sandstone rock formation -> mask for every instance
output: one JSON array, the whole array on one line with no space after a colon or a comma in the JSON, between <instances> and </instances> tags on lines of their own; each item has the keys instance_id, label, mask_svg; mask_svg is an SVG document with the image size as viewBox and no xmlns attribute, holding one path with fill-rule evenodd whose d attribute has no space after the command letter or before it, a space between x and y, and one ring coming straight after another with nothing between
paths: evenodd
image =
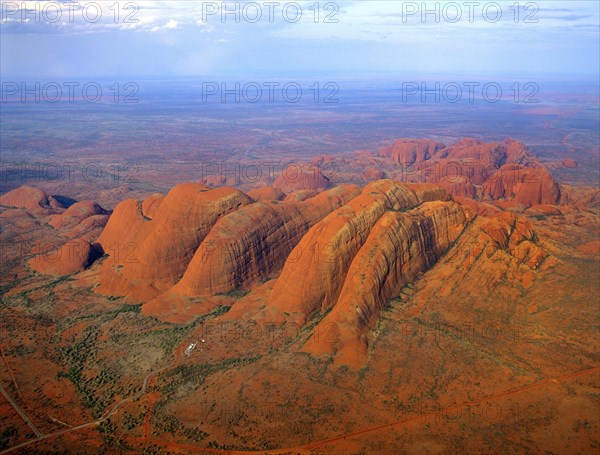
<instances>
[{"instance_id":1,"label":"sandstone rock formation","mask_svg":"<svg viewBox=\"0 0 600 455\"><path fill-rule=\"evenodd\" d=\"M472 155L466 149L481 149L495 165L508 160L521 160L528 164L503 164L492 178L479 187L463 176L446 176L440 185L377 179L361 189L354 185L341 185L319 193L312 189L295 190L283 201L254 198L283 198L282 190L264 187L250 196L228 186L214 189L198 183L178 184L167 195L153 194L142 201L130 199L118 204L109 219L102 208L91 202L77 203L58 214L44 212L43 219L58 229L58 239L30 262L31 269L58 277L84 271L103 252L100 262L85 275L100 294L125 296L129 302L143 302L142 313L182 324L223 305L232 308L227 314L233 319L247 316L296 327L305 334L296 347L314 355L332 355L335 363L359 368L366 361L381 311L409 287L427 280L428 273L437 273L441 296L465 273L476 287L485 287L490 293L508 277L522 289L529 289L540 270L553 263L527 218L513 213L522 210L531 220L580 212L575 206L554 206L562 196L548 172L531 166L518 143L508 142L488 146L467 139L452 151L440 147L427 161L464 158ZM507 206L511 211L501 210L505 199L532 207L525 211L521 207ZM567 188L560 202L583 196ZM536 187L526 180L533 173L541 177ZM333 329L334 337L326 344L321 338ZM97 244L93 247L94 237L106 222ZM490 202L476 202L481 191ZM13 209L32 219L31 211ZM581 254L596 250L593 246L582 249ZM72 239L59 248L65 237Z\"/></svg>"},{"instance_id":2,"label":"sandstone rock formation","mask_svg":"<svg viewBox=\"0 0 600 455\"><path fill-rule=\"evenodd\" d=\"M108 221L110 215L94 215L84 219L74 227L64 233L65 237L70 238L79 238L77 237L85 238L87 241L92 242L98 238L101 234L103 229Z\"/></svg>"},{"instance_id":3,"label":"sandstone rock formation","mask_svg":"<svg viewBox=\"0 0 600 455\"><path fill-rule=\"evenodd\" d=\"M449 159L457 161L466 160L471 160L476 161L483 165L499 167L505 164L517 164L521 163L528 158L525 145L520 142L510 139L500 142L485 143L472 139L463 139L456 143L443 148L436 156L436 158L445 159Z\"/></svg>"},{"instance_id":4,"label":"sandstone rock formation","mask_svg":"<svg viewBox=\"0 0 600 455\"><path fill-rule=\"evenodd\" d=\"M524 205L547 204L557 204L560 199L560 189L558 185L554 180L548 170L543 167L526 167L522 165L508 164L500 168L489 180L484 183L482 190L483 196L492 200L505 199L511 199Z\"/></svg>"},{"instance_id":5,"label":"sandstone rock formation","mask_svg":"<svg viewBox=\"0 0 600 455\"><path fill-rule=\"evenodd\" d=\"M385 177L385 172L379 169L373 167L369 167L363 172L362 176L364 180L369 181L384 179Z\"/></svg>"},{"instance_id":6,"label":"sandstone rock formation","mask_svg":"<svg viewBox=\"0 0 600 455\"><path fill-rule=\"evenodd\" d=\"M300 203L291 203L263 202L247 205L219 219L196 251L183 277L171 291L189 296L207 296L219 293L226 293L268 277L280 270L289 254L312 225L329 213L348 202L361 191L355 185L336 187Z\"/></svg>"},{"instance_id":7,"label":"sandstone rock formation","mask_svg":"<svg viewBox=\"0 0 600 455\"><path fill-rule=\"evenodd\" d=\"M152 219L144 216L141 202L132 200L125 201L117 206L98 242L109 256L102 266L103 279L100 292L119 295L130 295L134 291L147 296L153 295L174 285L183 274L200 243L220 217L253 202L248 196L236 189L225 187L210 189L199 183L189 183L176 186L164 197Z\"/></svg>"},{"instance_id":8,"label":"sandstone rock formation","mask_svg":"<svg viewBox=\"0 0 600 455\"><path fill-rule=\"evenodd\" d=\"M571 205L579 207L596 208L600 207L600 189L596 187L583 187L568 185L560 185L561 194L560 205Z\"/></svg>"},{"instance_id":9,"label":"sandstone rock formation","mask_svg":"<svg viewBox=\"0 0 600 455\"><path fill-rule=\"evenodd\" d=\"M315 190L299 190L293 192L289 194L285 197L284 202L300 202L313 197L320 193Z\"/></svg>"},{"instance_id":10,"label":"sandstone rock formation","mask_svg":"<svg viewBox=\"0 0 600 455\"><path fill-rule=\"evenodd\" d=\"M439 185L447 189L449 193L456 197L465 197L473 199L477 198L477 189L475 185L465 176L449 176L441 179Z\"/></svg>"},{"instance_id":11,"label":"sandstone rock formation","mask_svg":"<svg viewBox=\"0 0 600 455\"><path fill-rule=\"evenodd\" d=\"M345 276L354 257L366 240L376 222L388 211L402 211L415 207L421 203L434 200L448 200L450 197L446 190L436 186L403 184L389 180L381 180L367 185L361 194L339 209L333 212L311 228L291 253L273 290L271 301L271 309L275 317L287 314L303 325L316 311L327 312L337 300Z\"/></svg>"},{"instance_id":12,"label":"sandstone rock formation","mask_svg":"<svg viewBox=\"0 0 600 455\"><path fill-rule=\"evenodd\" d=\"M506 293L503 297L509 301L517 297L519 290L529 288L540 270L547 270L557 262L540 243L531 223L525 217L509 212L499 212L488 217L478 217L469 229L465 231L456 244L438 264L436 268L439 282L430 292L442 298L452 292L459 283L469 282L468 286L461 286L469 297L476 298L482 292L488 294L499 292L498 288L503 288Z\"/></svg>"},{"instance_id":13,"label":"sandstone rock formation","mask_svg":"<svg viewBox=\"0 0 600 455\"><path fill-rule=\"evenodd\" d=\"M520 142L508 139L503 142L484 143L471 139L463 139L457 143L445 147L438 151L433 158L422 163L417 167L421 177L430 182L437 183L448 177L458 176L467 178L469 182L475 185L483 185L503 164L523 164L532 162L526 151L526 147Z\"/></svg>"},{"instance_id":14,"label":"sandstone rock formation","mask_svg":"<svg viewBox=\"0 0 600 455\"><path fill-rule=\"evenodd\" d=\"M278 188L266 186L265 187L257 188L250 191L246 194L256 201L281 201L287 196Z\"/></svg>"},{"instance_id":15,"label":"sandstone rock formation","mask_svg":"<svg viewBox=\"0 0 600 455\"><path fill-rule=\"evenodd\" d=\"M64 208L53 197L48 195L42 190L27 186L22 186L7 193L1 196L0 197L0 205L10 207L21 208L33 210L46 209L59 209Z\"/></svg>"},{"instance_id":16,"label":"sandstone rock formation","mask_svg":"<svg viewBox=\"0 0 600 455\"><path fill-rule=\"evenodd\" d=\"M284 168L279 176L275 180L272 185L287 194L299 190L323 190L329 188L331 184L330 180L324 176L321 170L317 167L313 165L305 163L297 163L288 165Z\"/></svg>"},{"instance_id":17,"label":"sandstone rock formation","mask_svg":"<svg viewBox=\"0 0 600 455\"><path fill-rule=\"evenodd\" d=\"M400 139L395 141L392 145L380 149L379 155L390 157L395 163L404 166L409 166L421 163L433 157L443 146L443 144L430 140L408 139Z\"/></svg>"},{"instance_id":18,"label":"sandstone rock formation","mask_svg":"<svg viewBox=\"0 0 600 455\"><path fill-rule=\"evenodd\" d=\"M30 260L30 267L40 273L55 276L63 276L82 271L93 262L97 254L97 252L88 241L80 239L69 241L58 250L56 251L39 255Z\"/></svg>"},{"instance_id":19,"label":"sandstone rock formation","mask_svg":"<svg viewBox=\"0 0 600 455\"><path fill-rule=\"evenodd\" d=\"M139 229L144 224L145 218L142 212L139 201L132 199L126 199L119 203L115 208L97 242L102 246L105 253L109 254L120 244L124 245L130 243Z\"/></svg>"},{"instance_id":20,"label":"sandstone rock formation","mask_svg":"<svg viewBox=\"0 0 600 455\"><path fill-rule=\"evenodd\" d=\"M106 215L108 212L103 209L100 205L92 201L83 201L72 204L67 210L60 214L50 216L49 224L57 229L71 228L75 226L85 219L92 216L99 215Z\"/></svg>"},{"instance_id":21,"label":"sandstone rock formation","mask_svg":"<svg viewBox=\"0 0 600 455\"><path fill-rule=\"evenodd\" d=\"M374 325L378 318L379 312L387 305L388 299L396 296L405 285L416 280L419 275L429 269L460 235L465 227L466 217L459 205L453 202L436 202L426 202L415 209L405 212L387 212L375 223L367 239L355 256L348 270L337 302L327 316L320 321L305 348L309 352L315 353L324 352L335 353L338 361L358 367L363 364L366 357L367 343L365 335ZM333 326L336 331L336 340L331 343L318 342L315 338L329 331Z\"/></svg>"}]
</instances>

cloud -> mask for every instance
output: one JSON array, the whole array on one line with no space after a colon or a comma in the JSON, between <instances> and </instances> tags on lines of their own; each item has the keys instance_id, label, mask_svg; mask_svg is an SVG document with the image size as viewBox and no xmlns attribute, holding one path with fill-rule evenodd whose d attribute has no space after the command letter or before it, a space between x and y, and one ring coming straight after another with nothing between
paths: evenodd
<instances>
[{"instance_id":1,"label":"cloud","mask_svg":"<svg viewBox=\"0 0 600 455\"><path fill-rule=\"evenodd\" d=\"M164 30L178 30L194 24L195 20L200 17L197 2L171 2L155 1L111 2L57 0L52 2L0 0L2 31L2 35L17 34L82 34L111 32L117 30L135 32L154 32Z\"/></svg>"},{"instance_id":2,"label":"cloud","mask_svg":"<svg viewBox=\"0 0 600 455\"><path fill-rule=\"evenodd\" d=\"M172 19L170 19L167 23L162 26L155 26L150 29L150 32L155 32L167 30L174 30L181 29L181 28L176 20Z\"/></svg>"},{"instance_id":3,"label":"cloud","mask_svg":"<svg viewBox=\"0 0 600 455\"><path fill-rule=\"evenodd\" d=\"M175 29L179 28L178 23L176 20L170 19L164 27L167 29Z\"/></svg>"},{"instance_id":4,"label":"cloud","mask_svg":"<svg viewBox=\"0 0 600 455\"><path fill-rule=\"evenodd\" d=\"M202 17L203 1L161 1L133 0L139 8L124 9L127 2L116 2L121 7L115 19L114 2L95 2L102 5L102 16L96 21L90 21L94 8L84 13L87 0L79 0L80 6L63 0L58 3L73 8L73 21L67 16L55 23L34 20L35 2L25 2L25 18L14 12L1 24L0 57L4 71L36 71L40 67L35 60L43 61L45 70L66 73L109 71L114 74L130 70L152 75L178 71L188 74L198 71L229 71L233 73L313 71L320 70L338 72L428 70L439 69L473 71L501 68L505 71L572 68L577 72L597 68L599 2L535 2L540 8L536 16L538 23L522 23L531 11L519 10L521 21L515 23L511 7L515 2L502 2L503 16L496 24L484 21L479 11L472 23L465 18L457 23L431 21L423 23L418 14L403 22L402 3L414 3L421 8L422 2L365 1L339 2L339 10L325 11L326 2L320 2L319 20L315 21L313 1L299 2L304 13L298 22L285 21L280 6L271 22L265 9L261 20L255 23L242 20L238 23L230 13L224 21L220 14ZM21 0L11 2L0 0L2 4L21 4ZM236 2L228 2L227 8L230 12ZM336 22L325 22L332 13ZM196 57L210 52L210 59ZM440 8L449 2L440 2Z\"/></svg>"}]
</instances>

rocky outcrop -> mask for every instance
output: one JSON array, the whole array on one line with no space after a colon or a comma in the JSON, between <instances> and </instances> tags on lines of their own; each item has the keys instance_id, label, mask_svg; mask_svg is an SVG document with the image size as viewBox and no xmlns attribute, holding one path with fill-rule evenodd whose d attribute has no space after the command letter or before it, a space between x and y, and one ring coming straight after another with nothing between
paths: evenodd
<instances>
[{"instance_id":1,"label":"rocky outcrop","mask_svg":"<svg viewBox=\"0 0 600 455\"><path fill-rule=\"evenodd\" d=\"M57 276L61 276L70 275L82 271L91 264L97 255L97 252L90 243L82 239L77 239L69 241L59 249L55 251L39 255L30 260L29 264L31 268L42 274Z\"/></svg>"},{"instance_id":2,"label":"rocky outcrop","mask_svg":"<svg viewBox=\"0 0 600 455\"><path fill-rule=\"evenodd\" d=\"M379 319L379 313L393 298L406 302L394 304L397 311L404 312L405 303L410 302L413 317L425 305L435 308L439 301L460 289L466 300L479 301L481 294L499 296L517 311L536 312L536 306L520 308L516 296L523 294L543 272L557 264L541 244L531 222L524 217L508 212L499 212L488 217L479 216L469 221L462 207L452 202L431 202L404 213L387 212L373 228L371 234L352 262L338 300L333 308L315 327L302 350L314 354L333 354L335 363L348 365L355 368L363 367L369 357L369 342L378 336L377 331L371 331ZM434 265L433 275L419 275ZM415 293L420 295L418 300L412 300Z\"/></svg>"},{"instance_id":3,"label":"rocky outcrop","mask_svg":"<svg viewBox=\"0 0 600 455\"><path fill-rule=\"evenodd\" d=\"M335 187L301 203L287 203L261 202L245 206L219 219L195 253L183 277L171 291L191 296L207 296L219 293L226 293L268 277L280 270L289 254L309 228L316 222L332 211L343 205L359 194L360 190L354 185Z\"/></svg>"},{"instance_id":4,"label":"rocky outcrop","mask_svg":"<svg viewBox=\"0 0 600 455\"><path fill-rule=\"evenodd\" d=\"M63 229L72 228L87 218L96 215L106 215L108 212L95 202L91 201L82 201L72 204L67 210L60 214L50 216L48 223L50 225L56 229Z\"/></svg>"},{"instance_id":5,"label":"rocky outcrop","mask_svg":"<svg viewBox=\"0 0 600 455\"><path fill-rule=\"evenodd\" d=\"M472 185L483 185L502 165L511 164L528 163L532 162L526 151L526 147L520 142L508 139L503 142L484 143L471 139L463 139L457 143L447 146L438 151L435 156L417 166L418 172L421 178L429 182L438 183L449 177L465 177Z\"/></svg>"},{"instance_id":6,"label":"rocky outcrop","mask_svg":"<svg viewBox=\"0 0 600 455\"><path fill-rule=\"evenodd\" d=\"M596 187L583 187L568 185L561 185L560 188L561 192L560 205L570 205L578 207L596 208L600 207L600 189Z\"/></svg>"},{"instance_id":7,"label":"rocky outcrop","mask_svg":"<svg viewBox=\"0 0 600 455\"><path fill-rule=\"evenodd\" d=\"M198 246L219 218L244 206L253 202L248 196L236 189L225 187L210 189L199 183L190 183L176 186L164 197L152 219L144 216L141 201L128 201L117 206L99 241L104 251L109 254L109 258L103 263L101 292L113 295L131 295L135 288L146 297L167 289L175 284L184 273Z\"/></svg>"},{"instance_id":8,"label":"rocky outcrop","mask_svg":"<svg viewBox=\"0 0 600 455\"><path fill-rule=\"evenodd\" d=\"M438 259L453 243L463 231L466 221L465 214L459 205L453 202L436 202L426 202L414 210L406 212L386 212L371 229L369 236L352 261L345 278L343 287L335 306L317 326L312 337L304 347L308 352L317 353L321 352L336 353L336 361L355 366L361 366L366 358L367 346L366 333L373 327L378 318L380 311L387 305L388 299L395 297L404 286L416 280L418 276L434 265ZM317 342L316 338L320 334L327 333L331 327L336 327L336 342L329 343Z\"/></svg>"},{"instance_id":9,"label":"rocky outcrop","mask_svg":"<svg viewBox=\"0 0 600 455\"><path fill-rule=\"evenodd\" d=\"M449 193L456 197L465 197L475 199L477 196L477 188L467 177L463 176L451 176L442 178L438 184L448 190Z\"/></svg>"},{"instance_id":10,"label":"rocky outcrop","mask_svg":"<svg viewBox=\"0 0 600 455\"><path fill-rule=\"evenodd\" d=\"M332 186L330 180L324 176L321 170L317 167L313 165L305 163L297 163L286 166L272 184L272 186L279 189L285 193L289 193L300 190L317 190L322 191Z\"/></svg>"},{"instance_id":11,"label":"rocky outcrop","mask_svg":"<svg viewBox=\"0 0 600 455\"><path fill-rule=\"evenodd\" d=\"M385 177L385 172L379 169L372 167L368 167L362 174L362 178L366 181L370 181L384 179Z\"/></svg>"},{"instance_id":12,"label":"rocky outcrop","mask_svg":"<svg viewBox=\"0 0 600 455\"><path fill-rule=\"evenodd\" d=\"M315 190L299 190L291 193L285 197L284 202L300 202L313 197L320 193Z\"/></svg>"},{"instance_id":13,"label":"rocky outcrop","mask_svg":"<svg viewBox=\"0 0 600 455\"><path fill-rule=\"evenodd\" d=\"M482 231L493 240L496 247L509 252L516 259L518 264L525 264L531 269L536 269L547 256L547 254L536 242L536 236L533 229L533 225L525 217L521 217L509 212L505 212L484 222L481 227Z\"/></svg>"},{"instance_id":14,"label":"rocky outcrop","mask_svg":"<svg viewBox=\"0 0 600 455\"><path fill-rule=\"evenodd\" d=\"M275 316L285 314L304 324L316 311L327 312L337 300L345 277L353 259L366 240L377 221L388 211L401 211L413 208L423 202L440 199L450 199L449 194L441 188L433 185L413 185L387 180L381 180L367 185L361 194L339 209L333 212L311 228L291 253L275 286L271 298L271 310Z\"/></svg>"},{"instance_id":15,"label":"rocky outcrop","mask_svg":"<svg viewBox=\"0 0 600 455\"><path fill-rule=\"evenodd\" d=\"M68 238L85 238L86 240L91 242L98 238L101 234L103 229L107 223L110 215L92 215L94 216L87 217L70 230L66 231L63 235Z\"/></svg>"},{"instance_id":16,"label":"rocky outcrop","mask_svg":"<svg viewBox=\"0 0 600 455\"><path fill-rule=\"evenodd\" d=\"M486 143L471 139L463 139L455 144L450 145L442 149L435 158L453 160L459 162L464 160L477 162L484 166L490 166L498 168L505 164L518 164L523 162L529 160L525 145L518 141L512 139L508 139L502 142L494 142Z\"/></svg>"},{"instance_id":17,"label":"rocky outcrop","mask_svg":"<svg viewBox=\"0 0 600 455\"><path fill-rule=\"evenodd\" d=\"M392 145L383 148L379 150L379 155L391 158L397 165L408 166L421 163L432 158L443 146L443 144L430 140L408 139L400 139L395 141Z\"/></svg>"},{"instance_id":18,"label":"rocky outcrop","mask_svg":"<svg viewBox=\"0 0 600 455\"><path fill-rule=\"evenodd\" d=\"M475 288L501 286L507 277L516 282L511 291L526 289L551 262L528 220L490 204L474 201L472 192L462 193L455 187L468 183L461 177L444 179L450 190L462 195L455 200L443 186L380 180L369 183L361 190L355 185L341 185L308 198L314 190L298 190L286 201L266 200L258 202L238 190L225 187L213 189L197 183L178 185L166 195L155 194L142 201L127 200L117 205L95 247L92 236L107 220L100 207L91 203L80 203L51 218L56 226L63 227L85 217L70 230L60 230L57 240L29 263L32 269L57 276L82 272L103 252L99 266L77 277L99 285L95 288L100 294L125 296L131 302L143 302L143 314L183 324L224 304L232 309L227 313L232 320L243 315L275 323L288 324L304 331L296 347L312 354L334 355L334 362L355 367L363 365L368 356L369 341L378 334L372 330L390 299L403 295L408 284L422 285L432 273L438 273L434 282L449 293L461 273L472 273ZM526 214L532 218L558 213L577 212L578 208L537 205ZM518 164L505 164L499 172L530 171L534 168ZM516 200L522 200L517 178L510 182ZM317 340L333 328L336 336L327 342ZM30 219L38 219L29 211L13 209ZM71 238L61 249L62 235ZM422 277L434 264L437 269ZM463 147L479 146L468 141Z\"/></svg>"},{"instance_id":19,"label":"rocky outcrop","mask_svg":"<svg viewBox=\"0 0 600 455\"><path fill-rule=\"evenodd\" d=\"M436 290L429 290L435 295L443 297L452 292L459 285L465 294L465 298L477 298L482 293L498 295L504 295L506 302L513 302L524 289L528 289L541 273L556 264L556 258L552 257L540 242L532 224L524 216L518 216L511 212L501 212L487 217L480 217L475 220L469 230L465 232L436 268L444 278L435 285Z\"/></svg>"},{"instance_id":20,"label":"rocky outcrop","mask_svg":"<svg viewBox=\"0 0 600 455\"><path fill-rule=\"evenodd\" d=\"M253 200L258 201L279 201L283 200L286 196L280 189L274 187L266 186L264 187L258 188L251 190L247 193Z\"/></svg>"},{"instance_id":21,"label":"rocky outcrop","mask_svg":"<svg viewBox=\"0 0 600 455\"><path fill-rule=\"evenodd\" d=\"M521 204L528 206L539 204L557 204L560 199L560 189L548 170L543 167L526 167L522 165L508 164L502 167L487 181L483 185L482 192L484 197L493 200L506 199L510 199Z\"/></svg>"},{"instance_id":22,"label":"rocky outcrop","mask_svg":"<svg viewBox=\"0 0 600 455\"><path fill-rule=\"evenodd\" d=\"M0 205L8 207L21 208L32 210L47 209L63 209L62 205L54 198L48 195L42 190L37 188L27 186L23 186L10 191L0 197Z\"/></svg>"},{"instance_id":23,"label":"rocky outcrop","mask_svg":"<svg viewBox=\"0 0 600 455\"><path fill-rule=\"evenodd\" d=\"M137 232L144 223L145 219L141 210L139 201L132 199L126 199L118 204L115 208L98 240L98 242L106 253L110 254L121 245L125 245L131 242Z\"/></svg>"}]
</instances>

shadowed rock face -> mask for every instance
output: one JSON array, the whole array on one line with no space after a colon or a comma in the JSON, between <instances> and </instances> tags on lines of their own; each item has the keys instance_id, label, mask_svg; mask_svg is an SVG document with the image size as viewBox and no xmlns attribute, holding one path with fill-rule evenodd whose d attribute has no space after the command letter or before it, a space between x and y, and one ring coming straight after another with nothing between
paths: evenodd
<instances>
[{"instance_id":1,"label":"shadowed rock face","mask_svg":"<svg viewBox=\"0 0 600 455\"><path fill-rule=\"evenodd\" d=\"M180 282L172 290L190 296L210 295L229 292L263 278L267 278L271 274L280 270L289 254L309 228L317 221L349 201L360 192L358 187L351 185L332 189L300 203L284 203L261 202L245 206L221 218L215 225L196 252Z\"/></svg>"},{"instance_id":2,"label":"shadowed rock face","mask_svg":"<svg viewBox=\"0 0 600 455\"><path fill-rule=\"evenodd\" d=\"M423 202L441 199L449 199L448 193L441 188L431 185L412 185L386 180L381 180L367 185L360 195L341 208L333 212L310 229L296 248L292 251L274 288L271 298L271 310L277 314L290 314L301 323L306 322L315 311L326 312L336 302L349 267L353 259L370 234L372 228L387 211L401 211L413 208Z\"/></svg>"},{"instance_id":3,"label":"shadowed rock face","mask_svg":"<svg viewBox=\"0 0 600 455\"><path fill-rule=\"evenodd\" d=\"M397 295L404 286L416 280L420 274L431 268L462 232L466 223L466 217L461 207L456 202L425 202L416 209L404 212L387 212L375 223L367 239L353 259L346 275L343 286L336 304L315 330L316 334L327 333L330 327L336 327L336 343L319 343L314 340L315 334L305 347L308 352L336 352L338 359L344 363L358 366L365 361L367 344L365 335L374 325L378 318L380 310L386 306L389 299Z\"/></svg>"},{"instance_id":4,"label":"shadowed rock face","mask_svg":"<svg viewBox=\"0 0 600 455\"><path fill-rule=\"evenodd\" d=\"M380 311L387 306L390 299L398 295L403 287L416 281L420 275L435 265L439 276L453 277L444 292L452 292L454 276L469 272L473 284L473 292L480 288L489 291L508 279L527 289L535 278L531 271L552 266L549 255L539 244L531 222L510 212L500 212L490 217L471 218L461 206L454 202L425 202L415 209L402 212L388 211L375 223L367 239L354 257L343 281L343 285L336 303L314 329L303 350L315 355L322 354L333 355L335 363L357 368L364 365L368 357L368 335L379 319ZM467 235L467 221L471 221ZM444 287L442 279L439 285ZM437 296L431 296L432 302Z\"/></svg>"}]
</instances>

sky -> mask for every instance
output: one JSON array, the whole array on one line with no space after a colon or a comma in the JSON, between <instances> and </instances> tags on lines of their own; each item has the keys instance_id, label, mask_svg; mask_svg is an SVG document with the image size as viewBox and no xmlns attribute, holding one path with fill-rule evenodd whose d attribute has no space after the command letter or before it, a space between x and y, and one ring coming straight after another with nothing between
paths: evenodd
<instances>
[{"instance_id":1,"label":"sky","mask_svg":"<svg viewBox=\"0 0 600 455\"><path fill-rule=\"evenodd\" d=\"M600 47L600 1L552 1L522 2L515 8L516 0L493 2L452 2L354 1L326 2L260 2L152 1L11 1L1 0L0 59L2 77L122 77L127 76L161 78L224 75L247 78L328 75L352 78L396 76L402 74L484 75L514 77L576 77L598 79ZM233 12L223 16L224 9Z\"/></svg>"}]
</instances>

